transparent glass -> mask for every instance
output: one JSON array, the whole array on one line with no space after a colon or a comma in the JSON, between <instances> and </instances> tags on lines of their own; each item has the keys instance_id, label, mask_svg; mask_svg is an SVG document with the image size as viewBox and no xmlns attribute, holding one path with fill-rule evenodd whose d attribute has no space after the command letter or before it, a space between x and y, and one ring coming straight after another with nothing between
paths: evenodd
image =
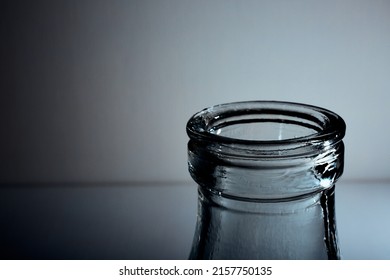
<instances>
[{"instance_id":1,"label":"transparent glass","mask_svg":"<svg viewBox=\"0 0 390 280\"><path fill-rule=\"evenodd\" d=\"M190 139L188 143L188 165L191 176L198 185L198 218L190 258L195 259L340 259L337 238L334 207L334 197L335 183L343 173L344 150L343 139L346 127L342 118L329 110L304 104L270 101L252 101L218 105L201 111L193 116L187 123L187 132Z\"/></svg>"}]
</instances>

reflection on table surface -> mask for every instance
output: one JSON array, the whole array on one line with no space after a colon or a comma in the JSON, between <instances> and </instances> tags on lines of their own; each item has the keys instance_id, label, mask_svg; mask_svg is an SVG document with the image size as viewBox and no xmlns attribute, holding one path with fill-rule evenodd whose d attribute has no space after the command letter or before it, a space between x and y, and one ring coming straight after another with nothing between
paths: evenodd
<instances>
[{"instance_id":1,"label":"reflection on table surface","mask_svg":"<svg viewBox=\"0 0 390 280\"><path fill-rule=\"evenodd\" d=\"M11 186L4 185L0 187L0 259L186 259L189 253L195 227L197 207L197 189L194 184L134 185L92 185L53 185L35 186L31 185ZM390 211L390 183L349 183L341 181L336 186L336 215L342 259L390 259L390 221L387 216Z\"/></svg>"}]
</instances>

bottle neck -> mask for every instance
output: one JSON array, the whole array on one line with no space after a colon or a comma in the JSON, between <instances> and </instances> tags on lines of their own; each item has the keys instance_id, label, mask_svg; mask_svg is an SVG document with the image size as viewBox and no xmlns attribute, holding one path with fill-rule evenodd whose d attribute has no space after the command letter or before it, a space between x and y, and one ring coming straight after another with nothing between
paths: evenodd
<instances>
[{"instance_id":1,"label":"bottle neck","mask_svg":"<svg viewBox=\"0 0 390 280\"><path fill-rule=\"evenodd\" d=\"M199 187L198 221L192 250L190 258L195 259L335 259L339 258L336 237L336 230L334 220L334 187L299 199L274 202L259 202L238 200L224 197Z\"/></svg>"},{"instance_id":2,"label":"bottle neck","mask_svg":"<svg viewBox=\"0 0 390 280\"><path fill-rule=\"evenodd\" d=\"M188 165L191 176L199 186L199 215L192 256L194 258L235 258L312 259L337 258L338 254L335 232L333 207L334 199L333 195L334 185L343 172L345 123L340 116L326 109L295 103L268 101L253 101L218 105L203 110L193 116L187 123L187 133L190 139L188 143Z\"/></svg>"}]
</instances>

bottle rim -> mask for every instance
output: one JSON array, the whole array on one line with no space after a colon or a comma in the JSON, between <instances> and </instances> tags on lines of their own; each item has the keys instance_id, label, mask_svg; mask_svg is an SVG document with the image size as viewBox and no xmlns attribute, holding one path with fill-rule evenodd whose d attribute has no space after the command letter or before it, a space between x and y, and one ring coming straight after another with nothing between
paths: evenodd
<instances>
[{"instance_id":1,"label":"bottle rim","mask_svg":"<svg viewBox=\"0 0 390 280\"><path fill-rule=\"evenodd\" d=\"M245 101L241 102L226 103L206 108L193 115L187 123L186 127L187 133L191 140L216 144L219 144L226 147L248 149L259 152L264 151L281 151L294 150L308 146L329 145L335 144L342 140L345 135L346 125L343 119L337 114L329 110L316 106L300 103L280 101ZM245 137L229 137L215 133L216 129L225 127L233 123L239 124L248 122L248 119L253 122L266 115L271 122L276 120L281 123L292 123L296 125L309 128L315 132L305 135L284 139L245 139Z\"/></svg>"}]
</instances>

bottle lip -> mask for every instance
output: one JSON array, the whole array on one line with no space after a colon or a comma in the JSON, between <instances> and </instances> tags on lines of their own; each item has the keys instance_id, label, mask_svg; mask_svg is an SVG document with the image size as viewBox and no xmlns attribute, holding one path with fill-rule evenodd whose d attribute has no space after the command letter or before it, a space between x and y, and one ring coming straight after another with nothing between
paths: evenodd
<instances>
[{"instance_id":1,"label":"bottle lip","mask_svg":"<svg viewBox=\"0 0 390 280\"><path fill-rule=\"evenodd\" d=\"M195 114L189 120L186 127L187 133L191 140L204 141L208 143L218 144L232 148L237 147L254 151L284 151L316 145L327 145L334 144L342 140L345 134L346 125L343 119L335 113L329 110L319 107L301 103L288 102L282 101L245 101L241 102L226 103L206 108ZM256 115L257 117L262 116L273 117L281 122L287 121L279 118L282 116L295 119L294 123L303 126L309 127L315 132L309 134L292 138L282 139L271 139L263 140L255 139L235 138L219 135L214 132L216 126L223 126L230 118L237 118L236 123L244 123L247 117Z\"/></svg>"}]
</instances>

